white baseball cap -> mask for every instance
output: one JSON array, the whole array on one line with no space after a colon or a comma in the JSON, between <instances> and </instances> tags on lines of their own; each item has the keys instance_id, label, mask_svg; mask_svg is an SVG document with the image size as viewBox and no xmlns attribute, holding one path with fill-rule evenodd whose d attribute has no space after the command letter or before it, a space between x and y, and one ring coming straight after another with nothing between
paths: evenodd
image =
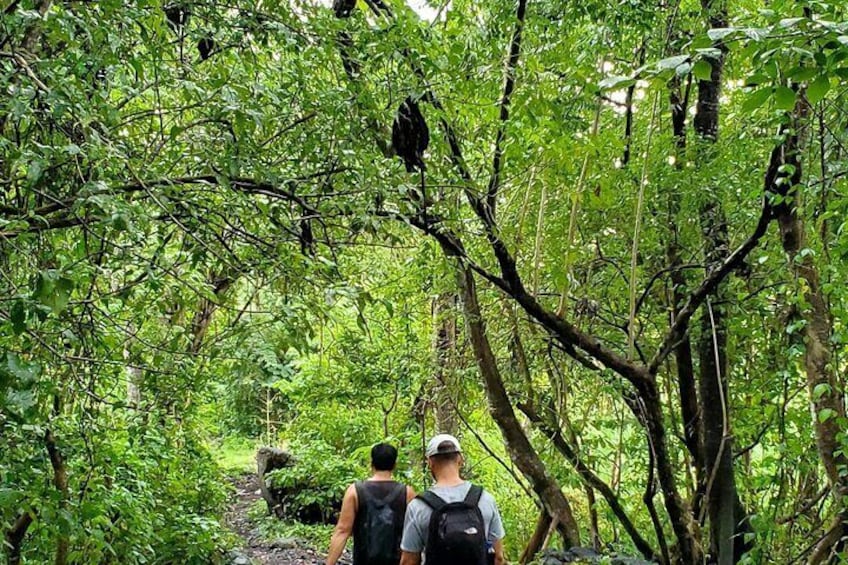
<instances>
[{"instance_id":1,"label":"white baseball cap","mask_svg":"<svg viewBox=\"0 0 848 565\"><path fill-rule=\"evenodd\" d=\"M460 453L462 452L459 442L454 436L447 434L438 434L429 440L426 450L426 457L430 457L441 454Z\"/></svg>"}]
</instances>

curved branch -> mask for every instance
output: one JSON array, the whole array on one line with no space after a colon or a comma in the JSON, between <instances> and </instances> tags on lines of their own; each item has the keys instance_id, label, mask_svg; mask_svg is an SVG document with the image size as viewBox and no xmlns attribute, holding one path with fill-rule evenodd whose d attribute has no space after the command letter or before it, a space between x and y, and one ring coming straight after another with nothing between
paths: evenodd
<instances>
[{"instance_id":1,"label":"curved branch","mask_svg":"<svg viewBox=\"0 0 848 565\"><path fill-rule=\"evenodd\" d=\"M308 215L320 216L319 211L303 197L296 194L292 189L304 181L337 173L343 170L337 168L293 179L286 180L281 185L249 178L229 178L213 175L188 176L182 177L145 180L115 187L96 193L98 195L121 194L130 194L148 191L152 188L198 184L225 186L248 194L261 195L285 200L295 203ZM0 232L0 239L13 239L26 233L35 233L84 225L100 219L79 216L71 213L72 208L84 198L73 197L52 203L30 211L24 210L15 210L15 219L28 220L34 217L41 219L43 223L30 225L23 229ZM62 213L50 218L41 218L58 212ZM89 199L93 194L89 194L84 199Z\"/></svg>"},{"instance_id":2,"label":"curved branch","mask_svg":"<svg viewBox=\"0 0 848 565\"><path fill-rule=\"evenodd\" d=\"M522 34L525 19L527 0L519 0L516 15L517 21L510 45L509 54L506 66L503 92L500 104L500 124L497 132L493 160L492 171L487 192L487 202L493 216L495 215L497 194L500 188L501 172L503 157L503 145L506 135L506 127L509 117L509 108L511 101L511 97L515 87L515 77L519 58Z\"/></svg>"},{"instance_id":3,"label":"curved branch","mask_svg":"<svg viewBox=\"0 0 848 565\"><path fill-rule=\"evenodd\" d=\"M663 342L648 366L647 370L650 375L655 375L661 365L672 351L675 346L687 333L690 320L698 309L708 297L729 274L740 266L749 253L755 249L766 232L773 217L771 206L764 200L760 217L754 232L710 274L701 283L689 296L686 302L680 310Z\"/></svg>"},{"instance_id":4,"label":"curved branch","mask_svg":"<svg viewBox=\"0 0 848 565\"><path fill-rule=\"evenodd\" d=\"M657 560L657 554L647 541L643 538L625 511L619 499L609 486L588 467L564 438L561 431L545 422L531 405L524 403L520 403L516 406L526 415L532 424L551 440L554 446L573 466L584 483L601 493L611 509L631 538L635 546L647 560Z\"/></svg>"},{"instance_id":5,"label":"curved branch","mask_svg":"<svg viewBox=\"0 0 848 565\"><path fill-rule=\"evenodd\" d=\"M7 561L8 565L19 565L21 561L22 546L27 532L34 520L34 511L25 511L18 516L11 527L5 533L5 541L8 548L7 555Z\"/></svg>"}]
</instances>

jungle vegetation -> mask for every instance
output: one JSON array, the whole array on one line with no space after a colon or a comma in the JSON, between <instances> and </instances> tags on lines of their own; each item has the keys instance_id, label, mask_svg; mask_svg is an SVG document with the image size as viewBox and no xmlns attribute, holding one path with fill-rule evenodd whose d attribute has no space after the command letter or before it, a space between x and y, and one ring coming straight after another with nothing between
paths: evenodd
<instances>
[{"instance_id":1,"label":"jungle vegetation","mask_svg":"<svg viewBox=\"0 0 848 565\"><path fill-rule=\"evenodd\" d=\"M0 520L8 563L214 563L234 541L220 523L229 490L221 460L227 441L284 446L298 456L314 502L327 502L366 469L367 449L385 438L401 446L404 479L423 488L422 440L437 430L457 433L468 448L468 475L492 491L504 511L510 556L534 553L555 530L554 544L608 547L663 563L839 563L848 531L848 469L845 398L848 289L848 6L841 1L799 0L493 0L361 0L348 7L313 1L3 0L0 39Z\"/></svg>"}]
</instances>

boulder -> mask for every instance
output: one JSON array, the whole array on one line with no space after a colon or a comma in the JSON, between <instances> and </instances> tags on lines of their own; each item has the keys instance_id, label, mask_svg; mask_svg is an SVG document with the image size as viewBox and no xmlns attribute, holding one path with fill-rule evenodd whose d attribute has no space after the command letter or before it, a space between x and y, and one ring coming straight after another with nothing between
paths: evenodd
<instances>
[{"instance_id":1,"label":"boulder","mask_svg":"<svg viewBox=\"0 0 848 565\"><path fill-rule=\"evenodd\" d=\"M266 478L267 473L280 469L293 467L297 464L297 460L292 454L280 449L268 447L262 447L257 451L256 460L261 495L267 504L269 513L280 519L294 520L306 524L335 524L341 507L341 497L322 503L314 502L310 504L301 505L294 502L295 497L307 489L315 489L315 485L292 485L286 488L273 487Z\"/></svg>"},{"instance_id":2,"label":"boulder","mask_svg":"<svg viewBox=\"0 0 848 565\"><path fill-rule=\"evenodd\" d=\"M259 481L261 494L267 504L269 514L273 514L279 518L283 518L284 512L283 503L285 494L285 490L272 487L267 483L265 478L266 474L272 471L292 466L295 462L291 454L283 450L270 447L261 447L257 452L256 456L257 466L257 474Z\"/></svg>"}]
</instances>

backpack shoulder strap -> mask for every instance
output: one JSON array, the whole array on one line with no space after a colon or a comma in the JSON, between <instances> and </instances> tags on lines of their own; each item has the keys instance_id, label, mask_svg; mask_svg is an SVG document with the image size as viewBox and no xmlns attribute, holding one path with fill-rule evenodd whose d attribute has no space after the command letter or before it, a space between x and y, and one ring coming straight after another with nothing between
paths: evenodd
<instances>
[{"instance_id":1,"label":"backpack shoulder strap","mask_svg":"<svg viewBox=\"0 0 848 565\"><path fill-rule=\"evenodd\" d=\"M435 511L441 510L447 504L444 500L433 492L428 490L416 496L416 498L420 499L429 506Z\"/></svg>"},{"instance_id":2,"label":"backpack shoulder strap","mask_svg":"<svg viewBox=\"0 0 848 565\"><path fill-rule=\"evenodd\" d=\"M482 496L484 490L480 486L472 484L464 500L465 503L472 507L477 507Z\"/></svg>"}]
</instances>

